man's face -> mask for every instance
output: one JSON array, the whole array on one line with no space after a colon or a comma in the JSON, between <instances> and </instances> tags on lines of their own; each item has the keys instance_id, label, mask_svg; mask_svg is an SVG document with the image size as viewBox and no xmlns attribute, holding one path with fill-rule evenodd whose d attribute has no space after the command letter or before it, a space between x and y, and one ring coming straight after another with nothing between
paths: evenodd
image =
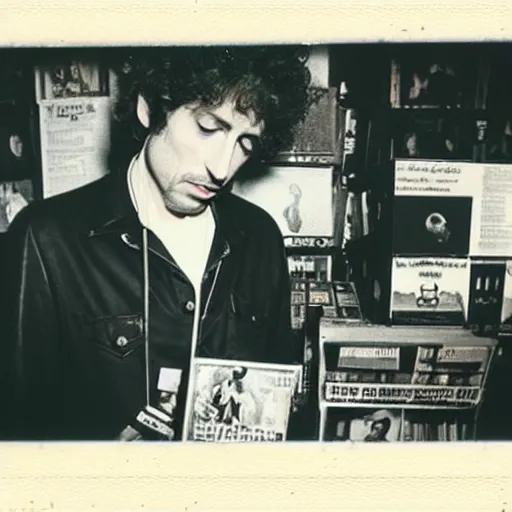
<instances>
[{"instance_id":1,"label":"man's face","mask_svg":"<svg viewBox=\"0 0 512 512\"><path fill-rule=\"evenodd\" d=\"M375 422L372 426L371 430L370 435L372 439L383 439L385 435L385 429L384 425L380 422Z\"/></svg>"},{"instance_id":2,"label":"man's face","mask_svg":"<svg viewBox=\"0 0 512 512\"><path fill-rule=\"evenodd\" d=\"M166 207L172 212L179 215L195 215L202 212L223 186L230 181L256 148L263 130L263 123L256 123L252 114L245 116L236 110L233 101L227 101L219 107L209 108L189 104L180 107L169 114L166 126L159 133L150 135L145 146L145 156L148 167L161 191Z\"/></svg>"}]
</instances>

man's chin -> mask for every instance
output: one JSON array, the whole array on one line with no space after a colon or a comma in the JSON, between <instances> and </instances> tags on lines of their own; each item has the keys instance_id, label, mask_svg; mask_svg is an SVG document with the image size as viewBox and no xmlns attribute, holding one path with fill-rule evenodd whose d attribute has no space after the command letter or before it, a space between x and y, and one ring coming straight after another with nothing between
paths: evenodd
<instances>
[{"instance_id":1,"label":"man's chin","mask_svg":"<svg viewBox=\"0 0 512 512\"><path fill-rule=\"evenodd\" d=\"M169 204L167 201L166 204L167 210L172 214L176 216L181 218L189 216L195 216L199 215L204 212L208 205L208 203L190 199L186 204L174 204L176 203Z\"/></svg>"}]
</instances>

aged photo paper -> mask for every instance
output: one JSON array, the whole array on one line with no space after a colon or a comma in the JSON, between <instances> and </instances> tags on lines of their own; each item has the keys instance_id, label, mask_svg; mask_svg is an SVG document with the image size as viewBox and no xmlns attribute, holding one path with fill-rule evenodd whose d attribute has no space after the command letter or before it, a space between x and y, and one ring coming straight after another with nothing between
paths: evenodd
<instances>
[{"instance_id":1,"label":"aged photo paper","mask_svg":"<svg viewBox=\"0 0 512 512\"><path fill-rule=\"evenodd\" d=\"M506 443L393 443L400 437L420 435L414 411L404 416L395 401L388 405L382 401L363 408L338 409L327 403L323 409L325 440L344 439L358 443L173 443L3 443L0 447L0 512L87 511L203 512L376 511L512 512L512 446ZM454 0L431 4L396 2L282 1L184 0L168 3L158 0L141 3L114 0L105 5L95 2L16 2L9 0L0 3L0 46L83 46L282 42L325 43L512 40L512 6L505 2L465 2ZM463 233L449 257L441 249L428 257L407 253L407 238L397 241L403 245L395 256L393 284L396 291L389 313L406 319L423 314L422 300L430 301L434 290L444 293L440 322L446 328L454 319L471 316L472 291L456 283L475 272L463 259L470 253L495 253L481 233ZM78 116L87 135L82 144L69 149L76 156L62 167L58 161L47 162L50 170L43 185L45 195L54 195L60 187L90 180L86 147L103 135L90 131L89 121L104 106L100 78L85 66L81 69L88 78L91 96L79 102L67 97L71 109L53 109L54 97L64 93L43 75L46 91L40 101L43 109L43 150L55 144L54 133L66 134L65 124L71 115ZM421 196L425 204L417 203L419 218L444 208L474 215L468 204L458 202L457 193ZM512 272L509 265L504 269L506 302L499 313L503 323L510 325L512 294ZM298 196L287 177L280 192L287 200L275 199L280 209ZM319 209L317 223L307 227L307 235L324 234L325 214ZM415 279L423 267L443 273L438 282ZM383 364L396 365L396 354L384 352L378 355ZM387 443L359 443L384 434ZM455 435L448 425L440 436ZM26 202L31 200L30 191L22 193ZM282 227L294 232L282 217ZM291 391L279 397L291 401ZM447 269L447 259L458 264ZM350 350L340 354L350 360ZM449 213L434 222L448 220ZM207 380L206 387L218 385ZM54 181L57 175L66 181Z\"/></svg>"}]
</instances>

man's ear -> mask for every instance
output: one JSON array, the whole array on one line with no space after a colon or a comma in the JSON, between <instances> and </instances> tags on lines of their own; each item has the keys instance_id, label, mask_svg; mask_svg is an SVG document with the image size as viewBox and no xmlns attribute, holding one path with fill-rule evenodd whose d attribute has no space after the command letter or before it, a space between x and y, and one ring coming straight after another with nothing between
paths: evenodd
<instances>
[{"instance_id":1,"label":"man's ear","mask_svg":"<svg viewBox=\"0 0 512 512\"><path fill-rule=\"evenodd\" d=\"M150 115L149 106L147 102L139 93L137 101L137 116L140 122L145 128L149 128L150 122Z\"/></svg>"}]
</instances>

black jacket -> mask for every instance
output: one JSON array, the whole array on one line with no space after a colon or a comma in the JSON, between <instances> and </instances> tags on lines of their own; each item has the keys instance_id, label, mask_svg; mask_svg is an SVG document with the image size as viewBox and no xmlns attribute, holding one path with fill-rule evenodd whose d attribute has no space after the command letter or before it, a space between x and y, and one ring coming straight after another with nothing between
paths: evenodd
<instances>
[{"instance_id":1,"label":"black jacket","mask_svg":"<svg viewBox=\"0 0 512 512\"><path fill-rule=\"evenodd\" d=\"M143 330L143 273L141 243L142 229L130 199L125 175L112 173L93 184L28 206L16 218L8 235L7 274L4 278L7 305L1 356L5 414L4 438L113 440L146 402ZM224 193L213 204L216 231L203 282L200 305L196 305L192 285L157 238L149 232L150 311L149 319L151 395L153 400L160 367L183 368L182 383L187 381L194 307L200 307L202 316L196 356L267 362L299 362L300 349L290 336L289 281L282 238L276 224L265 211L230 193ZM179 398L181 419L186 386L182 384Z\"/></svg>"}]
</instances>

